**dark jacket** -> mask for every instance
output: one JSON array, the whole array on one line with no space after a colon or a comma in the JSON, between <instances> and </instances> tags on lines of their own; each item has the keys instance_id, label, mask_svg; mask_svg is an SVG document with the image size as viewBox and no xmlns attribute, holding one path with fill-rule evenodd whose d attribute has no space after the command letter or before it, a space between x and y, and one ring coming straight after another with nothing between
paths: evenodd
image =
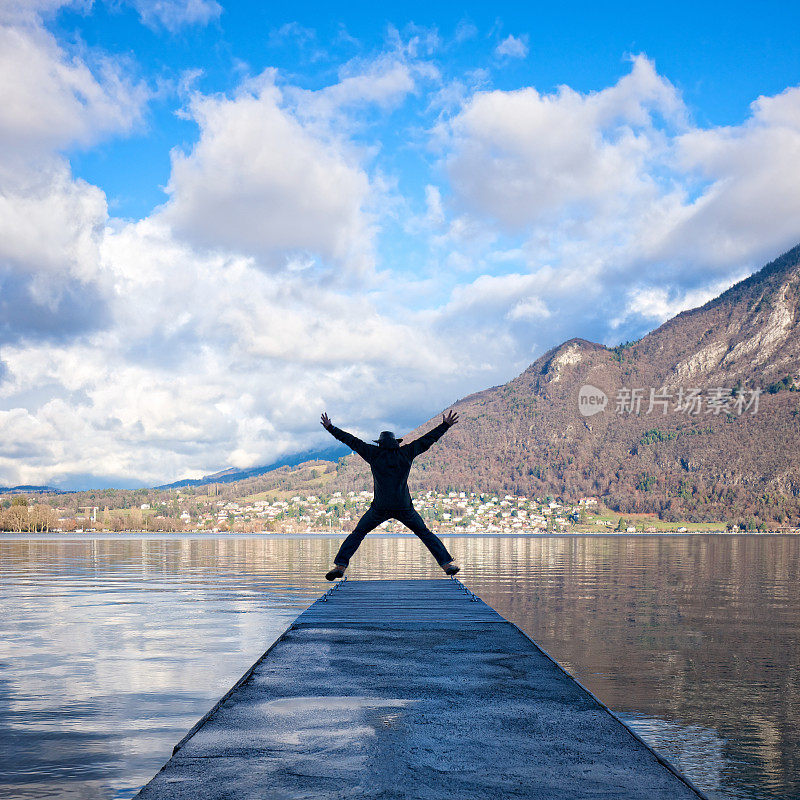
<instances>
[{"instance_id":1,"label":"dark jacket","mask_svg":"<svg viewBox=\"0 0 800 800\"><path fill-rule=\"evenodd\" d=\"M412 502L407 482L413 459L431 447L450 427L446 422L442 422L430 431L412 442L398 446L380 446L367 443L334 425L328 430L333 436L348 446L365 460L371 467L374 485L374 496L372 507L377 509L396 510L412 508Z\"/></svg>"}]
</instances>

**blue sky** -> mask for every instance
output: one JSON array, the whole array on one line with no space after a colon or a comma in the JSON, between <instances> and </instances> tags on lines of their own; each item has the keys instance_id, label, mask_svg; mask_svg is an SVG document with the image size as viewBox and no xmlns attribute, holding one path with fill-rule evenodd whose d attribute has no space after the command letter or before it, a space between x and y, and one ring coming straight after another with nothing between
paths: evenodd
<instances>
[{"instance_id":1,"label":"blue sky","mask_svg":"<svg viewBox=\"0 0 800 800\"><path fill-rule=\"evenodd\" d=\"M512 378L545 350L574 335L609 344L640 336L684 308L700 304L800 240L800 51L795 42L800 16L795 4L676 3L648 9L640 4L347 4L272 5L210 0L1 0L0 5L0 405L0 484L140 485L269 462L289 453L329 444L316 421L323 407L341 424L366 435L383 428L411 429L461 396Z\"/></svg>"}]
</instances>

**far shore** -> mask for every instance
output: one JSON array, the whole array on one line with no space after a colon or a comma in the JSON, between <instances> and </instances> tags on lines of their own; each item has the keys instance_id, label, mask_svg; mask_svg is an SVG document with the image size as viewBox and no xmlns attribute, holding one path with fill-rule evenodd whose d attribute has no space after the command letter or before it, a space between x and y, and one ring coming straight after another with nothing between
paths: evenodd
<instances>
[{"instance_id":1,"label":"far shore","mask_svg":"<svg viewBox=\"0 0 800 800\"><path fill-rule=\"evenodd\" d=\"M174 532L152 531L95 531L79 532L75 531L25 532L0 532L0 540L43 540L50 539L67 540L145 538L150 539L298 539L312 537L338 539L345 537L350 531L313 531L284 533L269 531L247 533L201 530ZM773 536L800 535L800 528L778 530L756 531L732 531L715 529L678 531L679 530L639 531L633 532L568 530L556 532L532 532L512 533L508 532L462 533L438 532L441 538L479 539L484 538L543 538L588 537L647 537L670 536L682 537L701 536ZM410 533L377 531L370 533L370 538L400 538L414 535Z\"/></svg>"}]
</instances>

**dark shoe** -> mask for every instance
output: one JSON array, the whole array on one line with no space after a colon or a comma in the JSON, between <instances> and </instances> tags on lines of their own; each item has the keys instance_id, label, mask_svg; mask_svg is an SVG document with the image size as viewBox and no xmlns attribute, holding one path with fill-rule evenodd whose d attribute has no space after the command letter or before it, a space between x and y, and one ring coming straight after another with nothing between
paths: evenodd
<instances>
[{"instance_id":1,"label":"dark shoe","mask_svg":"<svg viewBox=\"0 0 800 800\"><path fill-rule=\"evenodd\" d=\"M335 565L331 570L326 573L325 578L329 581L333 581L344 576L345 568L338 565Z\"/></svg>"},{"instance_id":2,"label":"dark shoe","mask_svg":"<svg viewBox=\"0 0 800 800\"><path fill-rule=\"evenodd\" d=\"M453 562L449 562L448 564L443 564L442 568L448 576L452 576L456 574L460 571L460 567Z\"/></svg>"}]
</instances>

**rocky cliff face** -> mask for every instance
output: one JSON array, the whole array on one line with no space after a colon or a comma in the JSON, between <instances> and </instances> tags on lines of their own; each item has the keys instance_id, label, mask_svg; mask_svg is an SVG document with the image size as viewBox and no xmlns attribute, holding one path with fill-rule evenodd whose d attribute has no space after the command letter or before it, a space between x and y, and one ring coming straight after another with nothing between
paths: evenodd
<instances>
[{"instance_id":1,"label":"rocky cliff face","mask_svg":"<svg viewBox=\"0 0 800 800\"><path fill-rule=\"evenodd\" d=\"M415 488L464 489L569 497L596 495L621 512L652 510L666 518L719 519L798 523L800 513L800 391L800 283L800 245L702 307L683 312L637 342L614 349L576 338L546 353L512 382L466 397L455 405L463 421L421 459L413 477ZM340 470L340 487L369 486L364 469L351 456ZM431 420L409 436L424 432L436 422Z\"/></svg>"}]
</instances>

